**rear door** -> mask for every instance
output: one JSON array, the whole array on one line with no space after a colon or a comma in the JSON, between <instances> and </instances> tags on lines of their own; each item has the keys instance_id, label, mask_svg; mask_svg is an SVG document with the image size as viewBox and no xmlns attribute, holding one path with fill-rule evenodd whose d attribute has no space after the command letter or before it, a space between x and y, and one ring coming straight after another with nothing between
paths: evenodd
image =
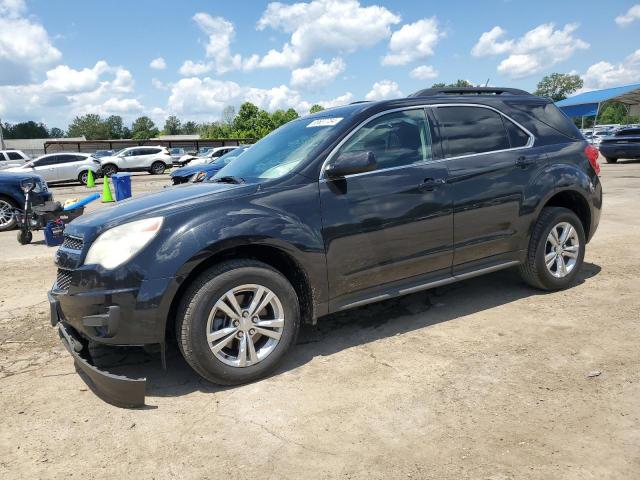
<instances>
[{"instance_id":1,"label":"rear door","mask_svg":"<svg viewBox=\"0 0 640 480\"><path fill-rule=\"evenodd\" d=\"M546 157L533 146L533 136L523 128L494 109L479 105L447 105L434 108L443 142L443 148L449 171L449 181L453 191L454 213L454 253L453 268L454 274L468 267L473 268L472 262L501 261L520 249L522 236L527 234L528 225L527 210L523 205L525 190L530 182L546 164Z\"/></svg>"},{"instance_id":2,"label":"rear door","mask_svg":"<svg viewBox=\"0 0 640 480\"><path fill-rule=\"evenodd\" d=\"M452 198L447 181L447 165L434 154L432 134L424 109L418 108L384 114L372 119L353 133L336 153L366 151L374 153L378 166L375 171L351 175L338 179L320 179L320 190L324 237L332 303L331 309L340 309L376 295L395 284L400 291L406 279L409 283L422 281L426 274L449 276L452 257Z\"/></svg>"}]
</instances>

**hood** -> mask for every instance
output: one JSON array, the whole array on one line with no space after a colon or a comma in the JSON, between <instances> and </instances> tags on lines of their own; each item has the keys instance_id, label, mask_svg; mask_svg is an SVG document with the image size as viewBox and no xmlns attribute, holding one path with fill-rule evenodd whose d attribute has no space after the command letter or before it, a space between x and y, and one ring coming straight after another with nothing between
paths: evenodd
<instances>
[{"instance_id":1,"label":"hood","mask_svg":"<svg viewBox=\"0 0 640 480\"><path fill-rule=\"evenodd\" d=\"M43 184L44 182L41 176L37 175L32 169L22 169L18 167L13 168L0 171L0 181L18 181L24 179L35 179L40 180Z\"/></svg>"},{"instance_id":2,"label":"hood","mask_svg":"<svg viewBox=\"0 0 640 480\"><path fill-rule=\"evenodd\" d=\"M190 184L168 187L159 192L151 193L123 201L78 218L68 225L71 234L73 230L85 231L86 227L95 228L100 231L131 221L157 216L168 216L191 209L201 209L205 203L228 200L254 192L258 188L257 184L237 184L214 183L206 183Z\"/></svg>"},{"instance_id":3,"label":"hood","mask_svg":"<svg viewBox=\"0 0 640 480\"><path fill-rule=\"evenodd\" d=\"M198 172L203 171L208 173L218 171L223 167L213 164L200 164L198 165L189 165L180 168L171 172L170 177L183 177L190 176Z\"/></svg>"}]
</instances>

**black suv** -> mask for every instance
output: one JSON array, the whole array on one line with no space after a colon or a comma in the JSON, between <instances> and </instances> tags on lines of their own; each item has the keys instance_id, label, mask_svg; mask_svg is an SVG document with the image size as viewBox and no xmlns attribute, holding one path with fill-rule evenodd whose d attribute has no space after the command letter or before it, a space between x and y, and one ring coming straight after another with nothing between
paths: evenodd
<instances>
[{"instance_id":1,"label":"black suv","mask_svg":"<svg viewBox=\"0 0 640 480\"><path fill-rule=\"evenodd\" d=\"M516 89L424 89L405 99L357 103L293 120L260 141L207 182L176 186L81 217L67 227L64 243L56 254L58 277L50 293L52 320L81 368L113 403L134 405L144 401L144 379L134 380L97 370L87 355L87 340L112 345L161 344L173 334L186 361L206 380L227 385L252 381L270 373L294 343L301 322L314 322L323 315L462 280L509 267L518 267L527 284L550 291L569 287L580 271L586 246L598 226L602 201L596 149L588 144L571 122L549 101Z\"/></svg>"}]
</instances>

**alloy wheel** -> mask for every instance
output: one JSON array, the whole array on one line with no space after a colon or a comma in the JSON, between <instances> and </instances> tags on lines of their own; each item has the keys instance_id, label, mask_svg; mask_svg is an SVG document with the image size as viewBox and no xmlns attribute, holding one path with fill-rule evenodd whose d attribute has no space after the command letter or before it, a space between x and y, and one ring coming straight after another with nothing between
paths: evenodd
<instances>
[{"instance_id":1,"label":"alloy wheel","mask_svg":"<svg viewBox=\"0 0 640 480\"><path fill-rule=\"evenodd\" d=\"M8 202L4 200L0 200L0 228L7 227L13 222L14 218L14 207Z\"/></svg>"},{"instance_id":2,"label":"alloy wheel","mask_svg":"<svg viewBox=\"0 0 640 480\"><path fill-rule=\"evenodd\" d=\"M272 353L278 344L282 335L285 323L284 312L281 302L274 292L265 286L254 284L246 284L231 289L218 299L211 310L208 318L206 330L208 346L217 359L226 364L235 367L247 367L261 362Z\"/></svg>"},{"instance_id":3,"label":"alloy wheel","mask_svg":"<svg viewBox=\"0 0 640 480\"><path fill-rule=\"evenodd\" d=\"M568 275L572 272L576 265L580 250L579 236L575 228L569 222L561 222L554 226L549 233L545 245L545 263L548 270L554 278L562 278Z\"/></svg>"}]
</instances>

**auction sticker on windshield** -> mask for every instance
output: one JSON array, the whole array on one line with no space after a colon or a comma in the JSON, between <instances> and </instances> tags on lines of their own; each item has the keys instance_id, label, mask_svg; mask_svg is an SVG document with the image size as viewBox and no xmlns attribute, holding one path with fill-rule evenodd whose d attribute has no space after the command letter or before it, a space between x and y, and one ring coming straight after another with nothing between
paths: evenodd
<instances>
[{"instance_id":1,"label":"auction sticker on windshield","mask_svg":"<svg viewBox=\"0 0 640 480\"><path fill-rule=\"evenodd\" d=\"M318 127L333 126L340 122L342 119L342 117L336 117L332 118L325 118L317 119L313 121L309 124L308 123L307 128Z\"/></svg>"}]
</instances>

